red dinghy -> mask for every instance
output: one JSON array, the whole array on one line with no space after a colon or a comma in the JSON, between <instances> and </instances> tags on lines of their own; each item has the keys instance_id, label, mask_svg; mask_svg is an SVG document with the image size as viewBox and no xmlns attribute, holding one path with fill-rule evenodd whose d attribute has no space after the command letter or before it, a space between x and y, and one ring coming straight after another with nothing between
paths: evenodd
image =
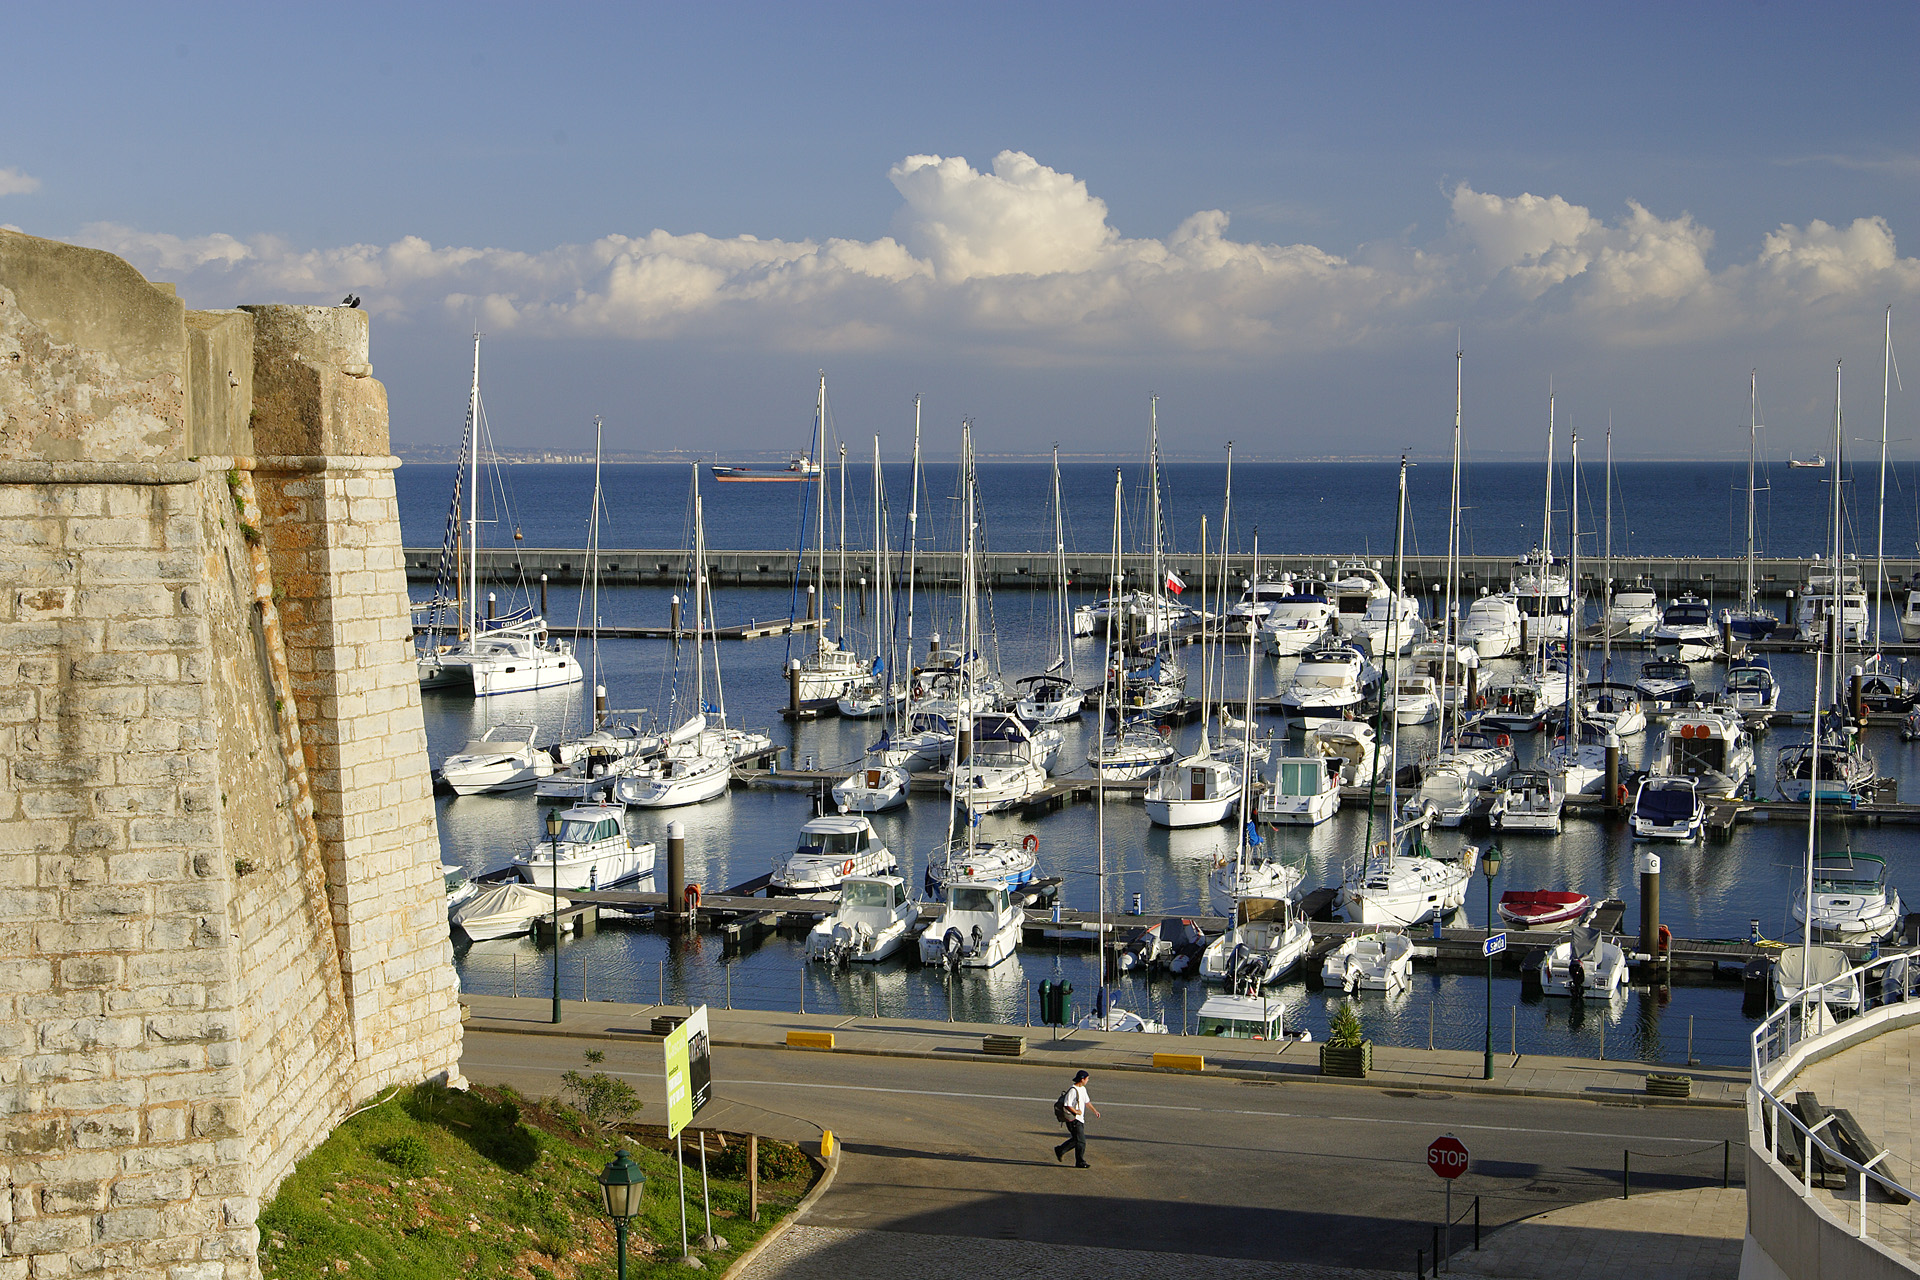
<instances>
[{"instance_id":1,"label":"red dinghy","mask_svg":"<svg viewBox=\"0 0 1920 1280\"><path fill-rule=\"evenodd\" d=\"M1530 890L1504 892L1498 903L1498 912L1505 920L1519 927L1532 927L1580 919L1587 911L1591 903L1588 895L1567 891Z\"/></svg>"}]
</instances>

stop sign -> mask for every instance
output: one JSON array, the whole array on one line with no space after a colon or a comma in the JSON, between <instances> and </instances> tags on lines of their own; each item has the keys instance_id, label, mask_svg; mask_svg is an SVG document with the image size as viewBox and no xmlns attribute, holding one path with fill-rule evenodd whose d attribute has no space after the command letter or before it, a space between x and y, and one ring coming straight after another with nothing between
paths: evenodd
<instances>
[{"instance_id":1,"label":"stop sign","mask_svg":"<svg viewBox=\"0 0 1920 1280\"><path fill-rule=\"evenodd\" d=\"M1467 1171L1469 1160L1469 1150L1457 1139L1450 1135L1445 1135L1434 1140L1427 1150L1427 1163L1435 1174L1446 1179L1457 1178Z\"/></svg>"}]
</instances>

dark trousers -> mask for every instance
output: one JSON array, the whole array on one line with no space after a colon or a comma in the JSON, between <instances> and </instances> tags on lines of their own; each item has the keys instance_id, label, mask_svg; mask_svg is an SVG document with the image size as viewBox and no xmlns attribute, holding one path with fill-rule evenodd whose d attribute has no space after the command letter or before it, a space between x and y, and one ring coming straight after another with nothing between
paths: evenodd
<instances>
[{"instance_id":1,"label":"dark trousers","mask_svg":"<svg viewBox=\"0 0 1920 1280\"><path fill-rule=\"evenodd\" d=\"M1074 1151L1077 1165L1086 1165L1086 1143L1084 1121L1070 1120L1065 1123L1069 1134L1068 1140L1057 1145L1055 1149L1057 1157L1063 1156L1070 1147Z\"/></svg>"}]
</instances>

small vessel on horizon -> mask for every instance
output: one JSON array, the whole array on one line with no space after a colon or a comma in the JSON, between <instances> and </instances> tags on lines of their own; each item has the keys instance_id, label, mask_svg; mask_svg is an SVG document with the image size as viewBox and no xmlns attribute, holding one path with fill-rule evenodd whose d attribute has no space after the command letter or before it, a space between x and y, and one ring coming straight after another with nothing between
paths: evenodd
<instances>
[{"instance_id":1,"label":"small vessel on horizon","mask_svg":"<svg viewBox=\"0 0 1920 1280\"><path fill-rule=\"evenodd\" d=\"M784 466L777 469L760 467L749 464L710 464L715 481L733 483L797 483L807 481L821 475L821 465L806 454L792 456Z\"/></svg>"},{"instance_id":2,"label":"small vessel on horizon","mask_svg":"<svg viewBox=\"0 0 1920 1280\"><path fill-rule=\"evenodd\" d=\"M1823 455L1817 453L1809 459L1805 460L1794 459L1790 457L1789 464L1792 469L1819 469L1827 467L1827 461Z\"/></svg>"}]
</instances>

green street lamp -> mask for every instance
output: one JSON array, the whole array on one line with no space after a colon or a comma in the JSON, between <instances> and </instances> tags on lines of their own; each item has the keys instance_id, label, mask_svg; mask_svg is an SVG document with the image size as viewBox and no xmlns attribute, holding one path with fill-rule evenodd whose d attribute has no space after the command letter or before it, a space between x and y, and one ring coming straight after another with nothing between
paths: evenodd
<instances>
[{"instance_id":1,"label":"green street lamp","mask_svg":"<svg viewBox=\"0 0 1920 1280\"><path fill-rule=\"evenodd\" d=\"M600 1173L598 1180L601 1190L604 1210L615 1224L617 1243L617 1280L626 1280L626 1235L629 1221L640 1213L646 1175L622 1148Z\"/></svg>"},{"instance_id":2,"label":"green street lamp","mask_svg":"<svg viewBox=\"0 0 1920 1280\"><path fill-rule=\"evenodd\" d=\"M550 872L553 900L552 1024L558 1025L562 1020L560 981L560 898L558 884L558 869L559 865L558 838L562 825L559 810L550 808L546 816L546 828L550 843Z\"/></svg>"},{"instance_id":3,"label":"green street lamp","mask_svg":"<svg viewBox=\"0 0 1920 1280\"><path fill-rule=\"evenodd\" d=\"M1492 896L1492 883L1498 873L1503 855L1498 843L1488 846L1481 859L1481 869L1485 877L1487 932L1490 938L1495 929ZM1486 1024L1483 1080L1493 1080L1492 1020L1491 1015L1492 1000L1491 993L1494 961L1491 953L1486 956Z\"/></svg>"}]
</instances>

